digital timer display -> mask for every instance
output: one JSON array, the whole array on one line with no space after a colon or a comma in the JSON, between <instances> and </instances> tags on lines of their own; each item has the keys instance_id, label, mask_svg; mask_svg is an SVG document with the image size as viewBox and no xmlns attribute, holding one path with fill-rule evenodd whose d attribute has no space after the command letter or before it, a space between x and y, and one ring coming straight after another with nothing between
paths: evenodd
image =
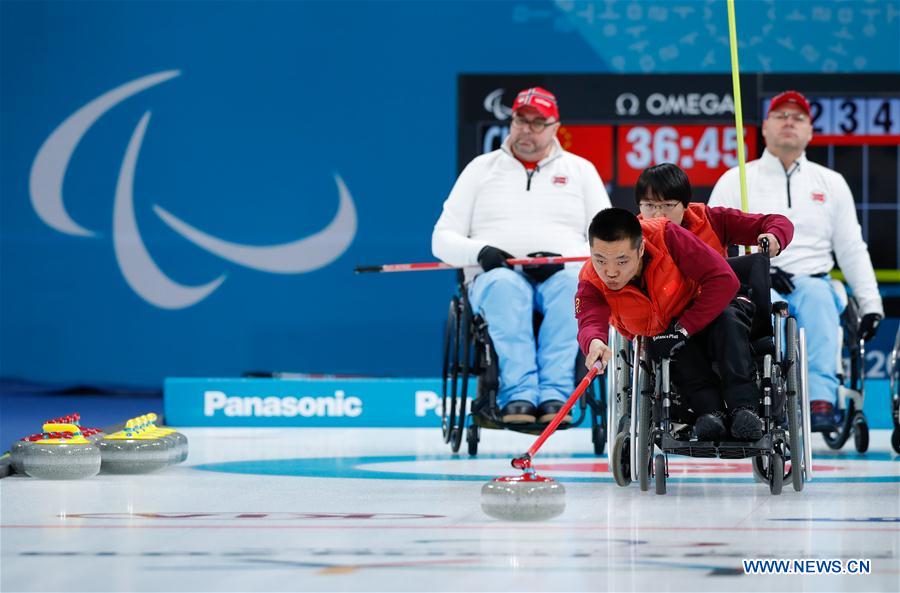
<instances>
[{"instance_id":1,"label":"digital timer display","mask_svg":"<svg viewBox=\"0 0 900 593\"><path fill-rule=\"evenodd\" d=\"M645 168L665 162L677 164L688 173L692 183L699 185L713 185L724 172L738 164L737 147L737 131L735 127L723 125L643 125L639 126L621 126L617 128L617 169L616 178L619 183L633 184ZM756 157L756 129L745 127L744 131L746 151L744 156L749 160Z\"/></svg>"}]
</instances>

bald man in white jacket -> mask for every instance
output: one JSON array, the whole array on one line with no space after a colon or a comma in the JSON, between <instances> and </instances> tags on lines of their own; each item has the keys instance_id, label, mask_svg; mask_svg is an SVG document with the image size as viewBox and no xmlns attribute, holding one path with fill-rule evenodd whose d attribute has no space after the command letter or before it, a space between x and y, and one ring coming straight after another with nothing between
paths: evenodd
<instances>
[{"instance_id":1,"label":"bald man in white jacket","mask_svg":"<svg viewBox=\"0 0 900 593\"><path fill-rule=\"evenodd\" d=\"M555 96L542 88L525 89L516 97L509 136L500 149L475 158L461 173L443 207L432 236L432 251L439 260L458 266L480 264L484 271L466 278L472 311L483 316L499 359L500 383L497 399L503 423L549 422L574 388L575 361L578 348L574 303L579 266L573 265L561 270L545 267L520 273L509 268L504 259L538 253L588 257L587 227L597 212L612 205L596 168L589 161L563 150L555 136L560 124ZM535 309L544 315L535 345L532 321Z\"/></svg>"},{"instance_id":2,"label":"bald man in white jacket","mask_svg":"<svg viewBox=\"0 0 900 593\"><path fill-rule=\"evenodd\" d=\"M873 337L884 314L883 306L870 257L857 218L852 193L843 175L806 159L805 149L813 135L809 103L803 95L795 91L786 91L772 99L762 128L767 147L760 159L747 163L746 170L749 210L756 213L783 214L795 225L793 241L783 253L772 259L773 287L806 332L812 429L816 431L832 431L835 426L835 405L838 397L837 358L840 348L838 328L842 306L831 287L828 274L834 266L833 252L842 271L859 303L862 320L859 330L860 337L867 340ZM741 207L739 173L737 167L725 173L715 186L709 201L710 206Z\"/></svg>"}]
</instances>

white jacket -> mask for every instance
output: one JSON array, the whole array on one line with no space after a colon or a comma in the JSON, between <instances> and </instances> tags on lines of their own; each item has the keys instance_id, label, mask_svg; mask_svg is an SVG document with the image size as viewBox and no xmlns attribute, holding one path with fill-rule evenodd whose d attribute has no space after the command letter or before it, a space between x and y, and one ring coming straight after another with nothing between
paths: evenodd
<instances>
[{"instance_id":1,"label":"white jacket","mask_svg":"<svg viewBox=\"0 0 900 593\"><path fill-rule=\"evenodd\" d=\"M883 307L871 261L856 214L853 197L849 187L842 175L807 159L805 153L791 166L789 176L778 157L765 150L760 159L746 163L746 173L749 211L754 213L781 214L789 218L794 225L794 236L790 245L771 263L792 274L810 275L830 272L834 266L833 251L838 264L860 304L861 313L883 313ZM725 172L713 189L709 202L709 206L723 206L740 209L741 203L738 167Z\"/></svg>"},{"instance_id":2,"label":"white jacket","mask_svg":"<svg viewBox=\"0 0 900 593\"><path fill-rule=\"evenodd\" d=\"M500 149L474 158L461 173L445 203L432 235L432 250L435 257L449 264L460 266L477 264L477 255L485 245L501 248L518 258L539 251L558 253L564 256L590 256L586 229L597 212L612 205L595 165L585 159L565 151L555 139L551 154L540 162L530 176L524 165L513 156L507 140Z\"/></svg>"}]
</instances>

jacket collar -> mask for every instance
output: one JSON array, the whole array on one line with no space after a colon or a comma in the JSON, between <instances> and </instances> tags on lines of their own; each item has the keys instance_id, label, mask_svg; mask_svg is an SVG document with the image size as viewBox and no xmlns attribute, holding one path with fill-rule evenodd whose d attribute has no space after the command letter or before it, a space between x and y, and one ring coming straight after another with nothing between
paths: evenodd
<instances>
[{"instance_id":1,"label":"jacket collar","mask_svg":"<svg viewBox=\"0 0 900 593\"><path fill-rule=\"evenodd\" d=\"M780 160L767 149L765 149L760 159L760 165L764 172L771 173L778 172L782 174L787 174ZM803 168L807 161L805 151L804 151L792 166L793 170L799 170Z\"/></svg>"}]
</instances>

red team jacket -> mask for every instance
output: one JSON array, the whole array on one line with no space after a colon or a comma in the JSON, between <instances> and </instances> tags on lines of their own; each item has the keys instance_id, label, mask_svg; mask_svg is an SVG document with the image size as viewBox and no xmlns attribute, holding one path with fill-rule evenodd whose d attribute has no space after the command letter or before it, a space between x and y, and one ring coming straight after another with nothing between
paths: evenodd
<instances>
[{"instance_id":1,"label":"red team jacket","mask_svg":"<svg viewBox=\"0 0 900 593\"><path fill-rule=\"evenodd\" d=\"M646 246L641 276L618 292L609 290L596 273L590 260L581 270L576 298L576 317L578 321L578 341L583 352L587 352L591 340L598 339L608 343L608 328L611 318L617 330L629 340L638 335L652 336L664 331L675 318L692 335L702 330L721 313L737 293L739 286L736 276L723 257L693 234L663 218L641 221Z\"/></svg>"}]
</instances>

